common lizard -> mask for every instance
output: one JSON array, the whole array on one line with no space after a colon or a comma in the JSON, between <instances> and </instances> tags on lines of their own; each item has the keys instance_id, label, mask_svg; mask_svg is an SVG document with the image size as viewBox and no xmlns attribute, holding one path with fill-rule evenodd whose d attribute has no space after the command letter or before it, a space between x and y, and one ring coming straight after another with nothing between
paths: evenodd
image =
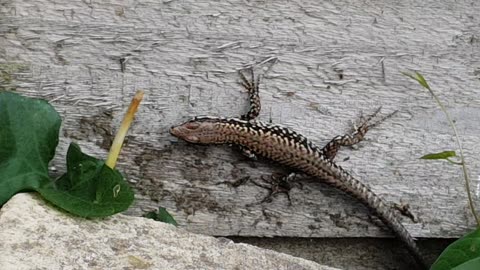
<instances>
[{"instance_id":1,"label":"common lizard","mask_svg":"<svg viewBox=\"0 0 480 270\"><path fill-rule=\"evenodd\" d=\"M403 241L419 266L424 269L428 268L413 238L402 224L399 216L385 200L374 193L369 187L353 177L349 173L333 162L335 156L340 146L348 146L360 142L364 137L367 131L378 123L368 124L371 119L379 110L374 113L360 126L353 133L335 137L325 147L320 148L304 136L283 126L260 122L254 119L259 115L261 107L259 92L259 79L254 79L253 71L251 71L251 80L247 79L240 71L242 85L249 91L250 110L239 118L206 117L196 117L191 120L170 129L171 134L190 143L201 144L230 144L240 147L244 153L251 157L258 155L279 163L318 179L332 186L341 190L357 199L366 206Z\"/></svg>"}]
</instances>

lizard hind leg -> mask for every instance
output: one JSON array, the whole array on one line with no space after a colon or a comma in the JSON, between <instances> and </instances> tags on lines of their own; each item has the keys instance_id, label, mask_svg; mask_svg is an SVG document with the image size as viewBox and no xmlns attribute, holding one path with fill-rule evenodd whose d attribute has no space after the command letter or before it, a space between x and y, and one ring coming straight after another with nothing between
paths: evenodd
<instances>
[{"instance_id":1,"label":"lizard hind leg","mask_svg":"<svg viewBox=\"0 0 480 270\"><path fill-rule=\"evenodd\" d=\"M256 160L258 159L256 154L251 150L247 148L240 146L237 147L240 152L249 159L252 160Z\"/></svg>"},{"instance_id":2,"label":"lizard hind leg","mask_svg":"<svg viewBox=\"0 0 480 270\"><path fill-rule=\"evenodd\" d=\"M241 120L254 120L259 114L261 109L261 105L259 93L259 88L260 76L255 77L253 70L253 68L249 68L250 78L248 79L242 71L239 71L242 86L246 89L249 95L249 99L250 107L247 113L241 116Z\"/></svg>"},{"instance_id":3,"label":"lizard hind leg","mask_svg":"<svg viewBox=\"0 0 480 270\"><path fill-rule=\"evenodd\" d=\"M279 174L274 174L269 177L262 177L263 184L252 180L252 183L257 186L268 190L268 194L260 201L256 203L248 204L253 205L266 203L270 203L277 194L285 194L289 202L289 205L292 205L291 198L289 192L296 184L300 185L301 189L301 183L295 181L298 174L293 172L286 175Z\"/></svg>"},{"instance_id":4,"label":"lizard hind leg","mask_svg":"<svg viewBox=\"0 0 480 270\"><path fill-rule=\"evenodd\" d=\"M335 137L321 149L322 154L330 160L333 161L338 151L341 146L351 146L358 143L362 141L368 131L387 119L393 116L397 111L395 111L385 116L374 122L370 122L377 116L381 109L381 106L376 110L365 119L364 120L362 116L360 120L361 124L357 127L354 127L354 131L350 134L341 135Z\"/></svg>"}]
</instances>

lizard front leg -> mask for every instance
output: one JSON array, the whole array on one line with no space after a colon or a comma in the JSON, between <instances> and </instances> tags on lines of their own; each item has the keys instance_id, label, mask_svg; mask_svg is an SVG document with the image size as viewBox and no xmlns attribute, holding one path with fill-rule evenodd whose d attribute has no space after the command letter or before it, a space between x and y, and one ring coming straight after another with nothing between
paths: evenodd
<instances>
[{"instance_id":1,"label":"lizard front leg","mask_svg":"<svg viewBox=\"0 0 480 270\"><path fill-rule=\"evenodd\" d=\"M248 112L242 115L240 119L248 121L255 120L258 116L261 110L261 105L259 93L259 88L260 78L258 75L255 79L253 68L249 68L249 72L250 80L245 76L242 71L239 71L242 86L246 89L249 95L249 108ZM257 156L249 149L240 146L236 147L243 155L252 160L257 160Z\"/></svg>"}]
</instances>

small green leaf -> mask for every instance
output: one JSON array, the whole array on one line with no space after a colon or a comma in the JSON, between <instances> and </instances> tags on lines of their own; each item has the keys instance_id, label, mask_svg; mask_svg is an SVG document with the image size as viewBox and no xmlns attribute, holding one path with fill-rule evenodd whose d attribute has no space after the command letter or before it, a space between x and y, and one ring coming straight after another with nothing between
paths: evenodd
<instances>
[{"instance_id":1,"label":"small green leaf","mask_svg":"<svg viewBox=\"0 0 480 270\"><path fill-rule=\"evenodd\" d=\"M0 92L0 207L15 194L21 191L28 190L33 190L50 181L48 173L48 164L55 154L55 149L58 143L58 135L61 122L60 117L53 107L44 100L34 99L21 96L15 93L7 92Z\"/></svg>"},{"instance_id":2,"label":"small green leaf","mask_svg":"<svg viewBox=\"0 0 480 270\"><path fill-rule=\"evenodd\" d=\"M449 270L453 269L457 270L476 269L480 269L480 268L454 268L459 267L465 265L465 267L470 267L470 264L466 263L472 260L477 260L480 256L480 230L476 228L476 230L457 240L448 246L437 259L435 263L431 266L430 270ZM471 262L471 265L477 265L476 262Z\"/></svg>"},{"instance_id":3,"label":"small green leaf","mask_svg":"<svg viewBox=\"0 0 480 270\"><path fill-rule=\"evenodd\" d=\"M143 217L149 218L154 220L178 226L177 222L174 219L166 210L165 208L161 207L159 207L158 211L153 211L146 213Z\"/></svg>"},{"instance_id":4,"label":"small green leaf","mask_svg":"<svg viewBox=\"0 0 480 270\"><path fill-rule=\"evenodd\" d=\"M415 71L415 75L404 72L402 72L402 74L408 77L417 81L420 85L429 90L430 90L430 87L424 77L420 73L416 72Z\"/></svg>"},{"instance_id":5,"label":"small green leaf","mask_svg":"<svg viewBox=\"0 0 480 270\"><path fill-rule=\"evenodd\" d=\"M442 151L444 152L433 153L422 156L420 159L447 159L451 157L455 157L456 155L455 151Z\"/></svg>"},{"instance_id":6,"label":"small green leaf","mask_svg":"<svg viewBox=\"0 0 480 270\"><path fill-rule=\"evenodd\" d=\"M415 73L417 77L417 80L424 88L429 89L430 89L430 87L425 79L420 73L416 72Z\"/></svg>"},{"instance_id":7,"label":"small green leaf","mask_svg":"<svg viewBox=\"0 0 480 270\"><path fill-rule=\"evenodd\" d=\"M476 258L476 259L471 260L456 267L451 270L476 270L480 269L480 258Z\"/></svg>"},{"instance_id":8,"label":"small green leaf","mask_svg":"<svg viewBox=\"0 0 480 270\"><path fill-rule=\"evenodd\" d=\"M130 206L134 199L134 193L117 170L113 170L104 164L104 160L100 160L82 153L78 145L72 143L68 149L67 158L67 173L55 181L42 186L37 190L44 198L63 209L76 215L87 217L102 217L111 215L125 210Z\"/></svg>"}]
</instances>

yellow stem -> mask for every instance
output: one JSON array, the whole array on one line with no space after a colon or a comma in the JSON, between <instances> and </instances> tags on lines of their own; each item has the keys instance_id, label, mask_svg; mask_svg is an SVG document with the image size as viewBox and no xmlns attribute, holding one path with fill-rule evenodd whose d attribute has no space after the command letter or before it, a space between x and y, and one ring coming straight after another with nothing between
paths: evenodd
<instances>
[{"instance_id":1,"label":"yellow stem","mask_svg":"<svg viewBox=\"0 0 480 270\"><path fill-rule=\"evenodd\" d=\"M105 164L109 167L113 169L115 166L123 144L125 137L140 103L143 98L144 93L142 90L138 90L135 95L131 102L127 112L125 115L120 127L115 137L111 147Z\"/></svg>"}]
</instances>

